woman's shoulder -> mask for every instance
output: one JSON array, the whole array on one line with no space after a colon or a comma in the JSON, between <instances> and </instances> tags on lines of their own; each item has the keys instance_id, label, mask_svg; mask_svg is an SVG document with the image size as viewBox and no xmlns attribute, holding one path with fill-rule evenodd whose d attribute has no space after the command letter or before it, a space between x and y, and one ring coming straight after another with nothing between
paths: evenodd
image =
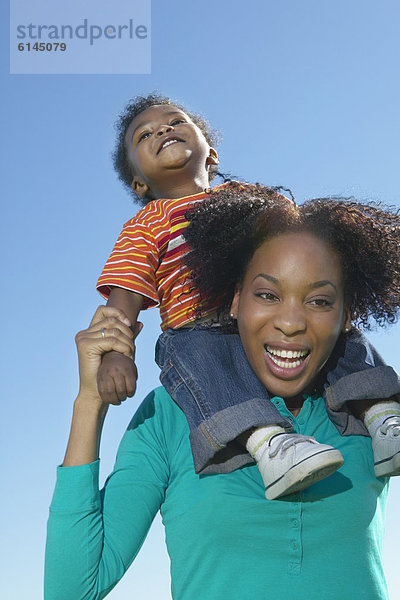
<instances>
[{"instance_id":1,"label":"woman's shoulder","mask_svg":"<svg viewBox=\"0 0 400 600\"><path fill-rule=\"evenodd\" d=\"M183 412L168 393L162 385L150 391L147 395L138 408L129 425L127 430L150 430L158 435L162 435L168 438L180 436L188 426Z\"/></svg>"},{"instance_id":2,"label":"woman's shoulder","mask_svg":"<svg viewBox=\"0 0 400 600\"><path fill-rule=\"evenodd\" d=\"M175 413L182 412L163 386L158 386L148 393L140 405L137 412L142 412L149 413L157 411L170 412Z\"/></svg>"},{"instance_id":3,"label":"woman's shoulder","mask_svg":"<svg viewBox=\"0 0 400 600\"><path fill-rule=\"evenodd\" d=\"M143 457L152 465L150 472L157 465L159 476L164 482L174 463L183 459L176 456L180 453L185 455L182 449L189 444L189 431L186 419L183 413L163 387L158 387L148 394L138 408L130 422L121 440L117 454L116 469L140 465L140 471L144 470Z\"/></svg>"}]
</instances>

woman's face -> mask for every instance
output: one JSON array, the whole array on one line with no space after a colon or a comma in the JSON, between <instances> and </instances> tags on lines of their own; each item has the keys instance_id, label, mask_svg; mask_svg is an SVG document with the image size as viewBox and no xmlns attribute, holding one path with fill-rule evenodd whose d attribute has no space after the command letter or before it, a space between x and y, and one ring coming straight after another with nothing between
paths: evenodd
<instances>
[{"instance_id":1,"label":"woman's face","mask_svg":"<svg viewBox=\"0 0 400 600\"><path fill-rule=\"evenodd\" d=\"M258 248L248 266L242 286L237 290L232 305L231 312L237 319L241 340L250 364L258 377L272 395L290 398L306 391L329 357L341 332L350 325L349 312L345 309L342 271L338 254L323 241L309 233L290 233L281 235L265 242Z\"/></svg>"}]
</instances>

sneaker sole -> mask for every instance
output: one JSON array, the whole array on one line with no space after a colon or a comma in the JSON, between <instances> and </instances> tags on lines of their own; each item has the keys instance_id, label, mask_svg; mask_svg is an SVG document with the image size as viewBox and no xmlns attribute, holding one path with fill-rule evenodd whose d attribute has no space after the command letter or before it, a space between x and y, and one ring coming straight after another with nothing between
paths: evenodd
<instances>
[{"instance_id":1,"label":"sneaker sole","mask_svg":"<svg viewBox=\"0 0 400 600\"><path fill-rule=\"evenodd\" d=\"M395 454L395 455L377 463L375 463L374 467L375 475L378 477L391 477L400 475L400 452Z\"/></svg>"},{"instance_id":2,"label":"sneaker sole","mask_svg":"<svg viewBox=\"0 0 400 600\"><path fill-rule=\"evenodd\" d=\"M267 487L265 491L265 497L270 500L298 492L323 479L332 474L343 465L344 461L342 454L336 449L322 451L307 458L295 465L280 478Z\"/></svg>"}]
</instances>

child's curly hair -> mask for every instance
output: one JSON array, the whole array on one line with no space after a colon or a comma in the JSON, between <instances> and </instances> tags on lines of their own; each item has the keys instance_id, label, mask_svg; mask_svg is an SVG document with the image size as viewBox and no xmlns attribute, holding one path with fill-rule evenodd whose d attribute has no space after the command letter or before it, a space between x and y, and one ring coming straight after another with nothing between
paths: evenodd
<instances>
[{"instance_id":1,"label":"child's curly hair","mask_svg":"<svg viewBox=\"0 0 400 600\"><path fill-rule=\"evenodd\" d=\"M400 305L400 210L371 203L360 203L351 198L332 197L312 199L299 206L277 194L276 188L270 188L259 185L244 187L232 181L227 187L211 193L209 197L187 213L189 225L184 235L192 251L184 258L192 274L192 284L200 291L201 305L196 309L199 316L217 303L221 310L222 320L226 322L229 309L236 289L242 282L249 262L257 248L265 241L283 233L296 232L309 232L326 242L338 253L343 267L345 299L354 323L369 329L371 316L378 325L396 322Z\"/></svg>"},{"instance_id":2,"label":"child's curly hair","mask_svg":"<svg viewBox=\"0 0 400 600\"><path fill-rule=\"evenodd\" d=\"M146 96L137 96L130 101L118 117L115 123L115 129L117 133L116 145L112 156L114 168L117 173L119 178L136 200L143 205L149 202L150 198L139 198L135 193L131 185L134 174L131 163L129 161L125 139L126 133L133 119L148 108L157 105L171 105L176 107L186 113L190 118L199 128L203 134L208 144L213 147L217 145L219 138L217 132L213 130L205 118L198 114L190 112L183 106L160 94L153 92ZM210 169L209 176L210 183L217 173L216 167Z\"/></svg>"}]
</instances>

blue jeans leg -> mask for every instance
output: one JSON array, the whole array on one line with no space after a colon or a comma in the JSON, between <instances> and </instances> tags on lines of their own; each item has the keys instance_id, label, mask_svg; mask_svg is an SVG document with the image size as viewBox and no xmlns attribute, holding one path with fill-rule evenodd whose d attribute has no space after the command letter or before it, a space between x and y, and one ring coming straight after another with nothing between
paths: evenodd
<instances>
[{"instance_id":1,"label":"blue jeans leg","mask_svg":"<svg viewBox=\"0 0 400 600\"><path fill-rule=\"evenodd\" d=\"M329 415L332 420L342 435L368 435L368 431L360 420L353 416L346 406L347 401L383 399L388 398L400 393L400 378L393 368L385 364L380 355L361 332L354 329L349 336L341 338L338 344L334 365L327 375L327 383L324 394Z\"/></svg>"},{"instance_id":2,"label":"blue jeans leg","mask_svg":"<svg viewBox=\"0 0 400 600\"><path fill-rule=\"evenodd\" d=\"M291 422L282 416L277 409L270 401L266 390L249 365L238 334L223 334L216 328L202 328L168 330L161 335L157 343L156 352L156 361L161 369L160 379L165 388L185 413L190 429L190 438L196 473L227 473L253 461L245 448L236 441L237 436L251 428L272 424L280 425L289 431L293 428Z\"/></svg>"}]
</instances>

